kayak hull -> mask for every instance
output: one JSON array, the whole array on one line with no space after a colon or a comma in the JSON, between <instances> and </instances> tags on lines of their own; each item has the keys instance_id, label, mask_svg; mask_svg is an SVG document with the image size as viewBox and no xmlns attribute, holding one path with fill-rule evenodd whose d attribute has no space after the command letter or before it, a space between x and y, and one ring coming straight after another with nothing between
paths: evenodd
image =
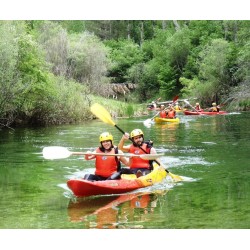
<instances>
[{"instance_id":1,"label":"kayak hull","mask_svg":"<svg viewBox=\"0 0 250 250\"><path fill-rule=\"evenodd\" d=\"M160 167L154 167L153 171L147 175L136 178L134 174L128 175L122 175L122 179L118 180L92 181L81 179L71 179L67 181L67 185L76 197L84 197L98 195L121 194L129 192L145 187L153 185L153 184L161 182L166 176L167 174L164 168Z\"/></svg>"},{"instance_id":2,"label":"kayak hull","mask_svg":"<svg viewBox=\"0 0 250 250\"><path fill-rule=\"evenodd\" d=\"M180 120L177 116L177 118L170 119L168 118L164 118L156 117L154 119L155 123L159 123L174 122L178 122L176 123L180 122Z\"/></svg>"},{"instance_id":3,"label":"kayak hull","mask_svg":"<svg viewBox=\"0 0 250 250\"><path fill-rule=\"evenodd\" d=\"M204 111L198 111L200 112L186 110L184 112L185 115L216 115L227 114L227 112L225 111L214 112Z\"/></svg>"}]
</instances>

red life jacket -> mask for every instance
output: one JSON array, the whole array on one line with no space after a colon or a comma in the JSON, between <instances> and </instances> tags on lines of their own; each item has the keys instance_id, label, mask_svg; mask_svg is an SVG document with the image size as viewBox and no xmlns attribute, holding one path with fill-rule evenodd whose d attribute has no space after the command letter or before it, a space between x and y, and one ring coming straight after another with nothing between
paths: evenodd
<instances>
[{"instance_id":1,"label":"red life jacket","mask_svg":"<svg viewBox=\"0 0 250 250\"><path fill-rule=\"evenodd\" d=\"M168 118L175 118L175 112L172 110L171 109L168 113Z\"/></svg>"},{"instance_id":2,"label":"red life jacket","mask_svg":"<svg viewBox=\"0 0 250 250\"><path fill-rule=\"evenodd\" d=\"M116 172L118 168L116 158L116 156L104 156L96 155L96 159L95 166L96 167L95 174L103 177L107 177L111 176L114 172ZM115 154L115 150L113 147L112 150L108 153L112 154ZM98 147L96 150L97 153L103 153Z\"/></svg>"},{"instance_id":3,"label":"red life jacket","mask_svg":"<svg viewBox=\"0 0 250 250\"><path fill-rule=\"evenodd\" d=\"M140 158L141 157L133 157L131 166L129 167L132 168L143 168L150 169L150 165L149 160L145 160ZM139 147L135 147L132 143L129 149L129 153L132 153L137 155L141 154L145 154L145 152L141 149ZM145 143L141 146L149 155L150 152L150 148L146 146L148 145Z\"/></svg>"},{"instance_id":4,"label":"red life jacket","mask_svg":"<svg viewBox=\"0 0 250 250\"><path fill-rule=\"evenodd\" d=\"M166 118L167 116L166 112L163 110L160 112L160 117L162 118Z\"/></svg>"},{"instance_id":5,"label":"red life jacket","mask_svg":"<svg viewBox=\"0 0 250 250\"><path fill-rule=\"evenodd\" d=\"M201 109L200 105L196 105L198 106L195 106L195 108L197 111L201 110Z\"/></svg>"}]
</instances>

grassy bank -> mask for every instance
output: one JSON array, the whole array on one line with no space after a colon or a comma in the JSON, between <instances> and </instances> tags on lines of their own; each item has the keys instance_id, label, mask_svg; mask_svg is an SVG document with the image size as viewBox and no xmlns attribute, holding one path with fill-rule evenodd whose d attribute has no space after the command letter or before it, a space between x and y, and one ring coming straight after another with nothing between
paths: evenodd
<instances>
[{"instance_id":1,"label":"grassy bank","mask_svg":"<svg viewBox=\"0 0 250 250\"><path fill-rule=\"evenodd\" d=\"M103 97L92 96L91 99L91 105L94 103L98 103L104 107L110 113L112 117L116 118L125 117L134 117L138 116L147 115L148 113L146 109L146 104L138 104L123 102L118 100L102 98ZM93 118L93 116L89 110L90 114L90 118Z\"/></svg>"}]
</instances>

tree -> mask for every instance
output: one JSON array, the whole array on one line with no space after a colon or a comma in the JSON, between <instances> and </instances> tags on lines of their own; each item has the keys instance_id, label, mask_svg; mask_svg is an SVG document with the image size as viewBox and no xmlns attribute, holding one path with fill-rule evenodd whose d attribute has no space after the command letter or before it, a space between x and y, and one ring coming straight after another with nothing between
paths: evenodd
<instances>
[{"instance_id":1,"label":"tree","mask_svg":"<svg viewBox=\"0 0 250 250\"><path fill-rule=\"evenodd\" d=\"M66 30L61 27L58 23L49 21L46 21L41 24L40 25L38 29L39 33L38 34L38 41L44 50L46 55L46 60L51 66L52 72L56 75L62 76L66 76L68 71L67 59L68 59L68 37Z\"/></svg>"},{"instance_id":2,"label":"tree","mask_svg":"<svg viewBox=\"0 0 250 250\"><path fill-rule=\"evenodd\" d=\"M117 42L113 40L105 43L111 49L110 52L110 59L112 63L110 69L109 67L108 75L112 80L112 82L117 83L122 83L126 82L132 79L129 79L128 74L128 70L133 66L142 62L143 62L143 54L139 46L135 43L130 40L121 40Z\"/></svg>"},{"instance_id":3,"label":"tree","mask_svg":"<svg viewBox=\"0 0 250 250\"><path fill-rule=\"evenodd\" d=\"M103 44L95 35L86 32L82 34L78 34L70 35L69 50L68 60L69 76L70 77L83 84L87 85L92 93L100 94L104 95L107 93L102 93L102 89L101 86L108 82L106 76L109 65L109 60L107 56L108 50Z\"/></svg>"},{"instance_id":4,"label":"tree","mask_svg":"<svg viewBox=\"0 0 250 250\"><path fill-rule=\"evenodd\" d=\"M199 74L199 78L202 84L203 95L208 97L208 101L210 102L214 101L218 102L218 97L223 93L221 92L227 91L228 83L229 79L227 66L228 64L228 57L230 50L229 43L223 39L214 39L211 43L204 47L204 50L200 53L200 57L199 68L200 66Z\"/></svg>"}]
</instances>

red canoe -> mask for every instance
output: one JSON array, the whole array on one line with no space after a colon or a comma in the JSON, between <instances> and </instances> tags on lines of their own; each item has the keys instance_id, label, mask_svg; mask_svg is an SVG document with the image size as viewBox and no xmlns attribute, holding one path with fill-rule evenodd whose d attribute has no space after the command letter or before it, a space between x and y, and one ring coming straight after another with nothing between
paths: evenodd
<instances>
[{"instance_id":1,"label":"red canoe","mask_svg":"<svg viewBox=\"0 0 250 250\"><path fill-rule=\"evenodd\" d=\"M184 112L185 115L214 115L227 114L227 112L225 111L214 112L204 111L198 111L200 112L196 111L198 112L194 111L186 110Z\"/></svg>"}]
</instances>

